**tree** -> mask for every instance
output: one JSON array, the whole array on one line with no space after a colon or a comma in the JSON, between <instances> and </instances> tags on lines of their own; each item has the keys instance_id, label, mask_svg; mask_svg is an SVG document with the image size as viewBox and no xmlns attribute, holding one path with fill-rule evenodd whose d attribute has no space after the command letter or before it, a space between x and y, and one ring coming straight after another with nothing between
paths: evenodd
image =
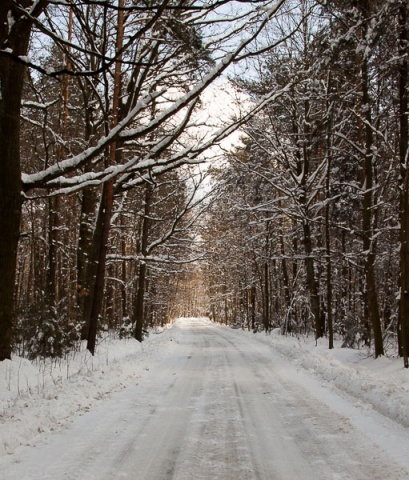
<instances>
[{"instance_id":1,"label":"tree","mask_svg":"<svg viewBox=\"0 0 409 480\"><path fill-rule=\"evenodd\" d=\"M2 53L0 57L0 143L2 147L2 153L0 163L0 200L2 207L2 213L0 217L0 229L5 233L1 235L0 246L0 361L11 358L11 348L12 330L14 322L14 286L16 271L16 259L19 234L21 211L21 200L20 139L20 112L25 70L24 62L17 61L9 55L9 51L18 59L27 55L31 31L35 19L39 17L46 5L46 1L33 2L26 0L17 3L12 0L5 0L0 7L0 42ZM9 23L8 19L15 20Z\"/></svg>"},{"instance_id":2,"label":"tree","mask_svg":"<svg viewBox=\"0 0 409 480\"><path fill-rule=\"evenodd\" d=\"M408 64L409 48L409 42L408 9L406 2L398 2L398 42L399 64L398 72L399 92L399 150L400 172L402 180L400 196L400 259L401 287L399 307L401 342L400 354L402 355L405 368L409 368L409 222L409 178L408 163L409 141L408 113L409 109L409 96L408 92L409 84L409 68Z\"/></svg>"},{"instance_id":3,"label":"tree","mask_svg":"<svg viewBox=\"0 0 409 480\"><path fill-rule=\"evenodd\" d=\"M261 56L250 80L243 76L235 83L254 102L266 93L288 85L281 98L267 105L246 124L246 158L236 155L229 168L231 187L240 176L247 176L242 189L236 189L231 205L252 216L252 221L274 225L272 244L280 247L268 250L268 276L268 295L279 313L281 303L293 316L295 329L309 328L313 319L316 338L328 332L330 349L336 334L343 335L345 345L352 346L372 343L376 358L384 353L383 338L393 337L397 331L397 312L393 281L403 267L406 244L403 233L405 222L402 217L400 268L397 252L399 243L396 188L401 185L403 193L406 171L403 159L407 152L407 77L406 46L407 20L401 9L401 2L343 2L302 2L281 25L284 33L289 24L297 25L296 32L281 43L280 48ZM256 179L266 188L259 202L248 202ZM288 332L288 316L278 313L276 319L283 332ZM403 290L400 299L400 322L404 322L404 305ZM251 239L246 228L242 230L247 242ZM405 196L401 196L401 216ZM258 246L252 245L254 255ZM396 52L391 61L391 51Z\"/></svg>"},{"instance_id":4,"label":"tree","mask_svg":"<svg viewBox=\"0 0 409 480\"><path fill-rule=\"evenodd\" d=\"M365 0L358 3L358 7L362 16L362 43L361 47L363 52L359 59L362 101L361 103L363 124L361 128L363 128L364 174L363 212L362 216L363 226L363 243L366 289L365 291L369 317L371 322L374 335L375 351L375 358L384 354L382 332L377 294L377 289L375 279L375 253L374 230L375 217L374 208L376 201L374 198L374 184L373 180L374 160L374 150L372 110L369 88L369 62L366 52L370 49L372 40L368 22L371 16L371 2Z\"/></svg>"},{"instance_id":5,"label":"tree","mask_svg":"<svg viewBox=\"0 0 409 480\"><path fill-rule=\"evenodd\" d=\"M162 155L170 146L180 141L181 134L188 128L200 94L232 64L245 60L274 45L256 45L255 40L286 2L266 2L229 18L230 23L240 20L241 26L225 30L225 21L219 23L214 12L226 2L217 1L204 5L176 4L166 0L154 6L125 2L122 10L121 3L97 4L90 0L57 4L43 0L6 0L0 10L1 30L0 71L2 94L1 136L4 147L0 172L2 180L0 194L5 209L0 224L5 232L0 249L2 257L0 295L2 306L0 321L1 340L0 359L9 358L11 351L10 343L13 323L13 295L21 204L21 185L19 149L20 142L19 119L24 77L27 67L39 77L61 78L65 75L85 79L79 82L85 95L87 89L103 112L105 131L93 130L94 138L89 138L89 144L77 149L69 144L66 158L22 175L22 187L26 195L41 189L53 195L66 195L93 186L110 185L115 178L121 189L135 187L150 177L185 164L198 162L200 154L242 124L245 118L238 119L197 144L187 144L174 150L171 155ZM118 123L113 121L111 71L120 63L127 82L124 86ZM54 68L43 64L36 51L44 42L52 45L70 58ZM115 48L115 19L118 11L126 16L123 47ZM115 157L114 161L103 165L106 153L115 142L126 153ZM205 24L220 34L217 39L201 37ZM178 86L184 83L187 88L177 88L173 97L167 95L168 87L175 81ZM154 101L159 106L153 119L146 115ZM234 41L250 24L255 27L243 36L240 44ZM153 131L158 132L153 143L148 140ZM27 55L32 32L32 51ZM15 22L8 23L11 14ZM68 26L73 18L72 30ZM85 116L90 113L88 104ZM208 64L211 56L213 65Z\"/></svg>"}]
</instances>

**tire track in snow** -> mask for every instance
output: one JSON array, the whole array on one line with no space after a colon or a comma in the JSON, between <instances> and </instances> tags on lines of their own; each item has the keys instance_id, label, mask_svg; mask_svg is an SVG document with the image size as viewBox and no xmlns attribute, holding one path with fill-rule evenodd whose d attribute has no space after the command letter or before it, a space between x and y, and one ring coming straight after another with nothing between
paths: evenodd
<instances>
[{"instance_id":1,"label":"tire track in snow","mask_svg":"<svg viewBox=\"0 0 409 480\"><path fill-rule=\"evenodd\" d=\"M335 479L365 480L402 479L409 478L408 472L404 471L376 445L355 429L349 419L333 411L290 378L284 362L275 363L264 347L254 347L254 342L250 339L231 334L224 330L221 334L236 352L243 365L253 365L254 383L250 377L245 383L238 377L238 396L243 398L243 414L251 420L249 429L258 432L262 439L264 430L260 417L264 417L264 425L274 425L274 433L266 435L260 443L260 449L266 452L258 456L260 465L268 465L265 457L275 459L273 464L263 469L260 478L268 478L281 465L282 471L278 470L272 478ZM258 388L258 395L251 397L250 390ZM269 452L263 446L266 441L269 445ZM252 402L255 408L248 408Z\"/></svg>"},{"instance_id":2,"label":"tire track in snow","mask_svg":"<svg viewBox=\"0 0 409 480\"><path fill-rule=\"evenodd\" d=\"M317 399L313 392L299 383L299 379L290 377L295 368L272 354L271 350L234 331L201 322L192 322L176 326L172 338L178 343L171 356L152 363L148 373L139 380L139 384L130 386L74 422L70 427L50 438L48 444L32 450L20 465L14 465L7 473L7 480L172 480L368 480L403 480L409 478L408 472L401 469L384 452L356 430L351 421ZM36 464L36 471L27 469Z\"/></svg>"}]
</instances>

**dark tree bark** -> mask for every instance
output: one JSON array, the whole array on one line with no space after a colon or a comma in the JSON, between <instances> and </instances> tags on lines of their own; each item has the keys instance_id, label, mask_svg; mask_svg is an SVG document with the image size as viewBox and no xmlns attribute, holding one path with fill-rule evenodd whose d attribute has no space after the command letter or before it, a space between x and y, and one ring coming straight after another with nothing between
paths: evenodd
<instances>
[{"instance_id":1,"label":"dark tree bark","mask_svg":"<svg viewBox=\"0 0 409 480\"><path fill-rule=\"evenodd\" d=\"M269 266L267 260L264 265L264 304L263 319L264 329L267 334L269 329L270 319L270 289Z\"/></svg>"},{"instance_id":2,"label":"dark tree bark","mask_svg":"<svg viewBox=\"0 0 409 480\"><path fill-rule=\"evenodd\" d=\"M285 318L282 329L282 334L286 334L291 332L292 328L293 315L292 314L292 305L290 289L290 283L287 264L285 247L284 238L284 234L281 226L279 236L280 242L281 264L281 269L283 285L284 297L286 307L286 311ZM279 207L282 208L281 202L279 202Z\"/></svg>"},{"instance_id":3,"label":"dark tree bark","mask_svg":"<svg viewBox=\"0 0 409 480\"><path fill-rule=\"evenodd\" d=\"M326 207L325 217L326 253L326 264L327 302L326 308L327 310L328 339L329 350L334 348L334 330L333 326L332 299L333 295L332 278L332 266L330 236L330 206L329 201ZM327 188L327 198L329 198L329 187L330 165L330 157L328 157Z\"/></svg>"},{"instance_id":4,"label":"dark tree bark","mask_svg":"<svg viewBox=\"0 0 409 480\"><path fill-rule=\"evenodd\" d=\"M127 297L127 289L126 285L127 281L127 264L125 259L121 266L121 278L122 282L121 287L121 320L128 316ZM125 257L127 248L125 236L121 237L121 254ZM124 218L121 215L121 225L124 226L126 225Z\"/></svg>"},{"instance_id":5,"label":"dark tree bark","mask_svg":"<svg viewBox=\"0 0 409 480\"><path fill-rule=\"evenodd\" d=\"M114 180L113 178L104 183L102 196L98 214L97 225L101 230L98 236L100 243L96 245L97 257L97 262L95 283L89 320L89 324L87 344L87 348L93 355L95 350L98 320L101 311L103 300L105 277L105 269L111 218L112 217L114 193ZM119 108L119 104L121 89L121 55L119 55L115 65L113 98L112 103L112 128L118 124ZM124 26L124 0L118 0L118 19L116 45L116 51L120 52L123 44ZM113 164L115 160L119 160L120 153L117 149L116 141L110 145L108 160L108 165Z\"/></svg>"},{"instance_id":6,"label":"dark tree bark","mask_svg":"<svg viewBox=\"0 0 409 480\"><path fill-rule=\"evenodd\" d=\"M373 154L374 141L373 137L372 122L371 101L369 91L369 71L368 60L364 54L361 60L361 78L362 110L365 123L363 128L364 134L364 141L365 155L363 160L364 182L364 189L362 206L363 208L362 218L363 242L365 277L365 298L374 338L375 358L384 354L383 342L378 300L377 290L375 278L375 261L376 257L375 246L373 239L373 226L376 214L374 209ZM369 18L370 3L366 0L359 4L365 20ZM362 37L363 41L367 41L368 26L364 23L363 32Z\"/></svg>"},{"instance_id":7,"label":"dark tree bark","mask_svg":"<svg viewBox=\"0 0 409 480\"><path fill-rule=\"evenodd\" d=\"M59 217L61 213L59 207L60 203L58 197L50 197L48 200L48 257L46 289L46 302L51 307L55 306L57 298L57 286L58 264L58 247L59 237L58 233L60 225L59 224Z\"/></svg>"},{"instance_id":8,"label":"dark tree bark","mask_svg":"<svg viewBox=\"0 0 409 480\"><path fill-rule=\"evenodd\" d=\"M298 202L303 216L302 221L302 242L304 249L305 259L306 283L309 294L311 312L314 318L315 334L316 339L320 338L324 335L321 323L320 304L318 283L315 274L315 270L313 254L313 247L308 206L308 189L307 185L310 169L310 159L311 133L309 125L310 119L310 109L309 100L304 100L304 113L305 123L303 135L300 134L300 130L298 125L297 108L294 108L294 114L292 125L292 130L296 144L303 143L303 148L296 151L297 169L297 175L300 179L299 187L300 191Z\"/></svg>"},{"instance_id":9,"label":"dark tree bark","mask_svg":"<svg viewBox=\"0 0 409 480\"><path fill-rule=\"evenodd\" d=\"M14 323L14 292L16 269L16 260L21 214L20 128L20 113L23 85L26 68L22 63L16 61L9 55L2 53L0 57L0 144L1 148L0 165L0 275L0 361L11 358L12 331ZM32 21L15 9L13 0L2 0L0 7L0 49L11 49L14 56L26 56L32 27ZM33 14L38 16L47 3L40 0ZM20 0L20 4L24 8L30 7L33 2ZM8 16L11 11L15 21L10 30Z\"/></svg>"},{"instance_id":10,"label":"dark tree bark","mask_svg":"<svg viewBox=\"0 0 409 480\"><path fill-rule=\"evenodd\" d=\"M97 201L95 189L88 189L83 192L81 202L81 209L79 233L77 252L77 300L79 311L79 318L83 321L83 326L81 336L84 341L88 338L90 311L92 304L92 288L95 282L96 270L96 253L94 253L94 239L93 241L94 232L92 226L94 219Z\"/></svg>"},{"instance_id":11,"label":"dark tree bark","mask_svg":"<svg viewBox=\"0 0 409 480\"><path fill-rule=\"evenodd\" d=\"M373 137L371 123L371 115L369 107L368 82L368 74L366 61L364 61L362 67L363 104L367 110L365 113L366 120L365 131L365 148L366 152L364 160L365 190L363 196L363 212L362 216L363 236L363 250L365 254L364 266L365 270L365 297L374 338L375 358L384 354L382 333L377 292L375 277L375 262L376 256L374 243L372 239L373 235L374 206L373 195L373 155L372 151L373 143Z\"/></svg>"},{"instance_id":12,"label":"dark tree bark","mask_svg":"<svg viewBox=\"0 0 409 480\"><path fill-rule=\"evenodd\" d=\"M99 193L95 188L87 188L82 193L78 244L77 247L77 296L78 318L82 323L81 336L82 340L87 340L88 336L90 316L93 298L93 290L96 274L97 255L95 242L100 242L96 219ZM94 114L92 106L93 97L92 92L86 82L80 82L85 108L85 141L87 145L94 144L93 139L97 137ZM92 165L85 165L85 171L92 171Z\"/></svg>"},{"instance_id":13,"label":"dark tree bark","mask_svg":"<svg viewBox=\"0 0 409 480\"><path fill-rule=\"evenodd\" d=\"M253 284L250 289L250 295L251 315L251 328L253 331L255 327L256 309L256 288Z\"/></svg>"},{"instance_id":14,"label":"dark tree bark","mask_svg":"<svg viewBox=\"0 0 409 480\"><path fill-rule=\"evenodd\" d=\"M315 271L312 244L310 224L308 219L303 219L303 241L305 253L306 282L310 295L311 311L314 317L315 329L315 338L317 339L323 337L323 332L321 324L320 305L320 300L319 298L317 281L315 277Z\"/></svg>"},{"instance_id":15,"label":"dark tree bark","mask_svg":"<svg viewBox=\"0 0 409 480\"><path fill-rule=\"evenodd\" d=\"M140 248L142 259L139 268L138 284L137 293L135 297L133 317L133 322L135 325L135 331L134 333L135 339L142 343L143 339L143 329L145 321L144 315L146 283L148 269L144 258L147 254L148 241L149 237L149 226L150 222L149 219L153 187L149 182L145 187L144 210L144 214L142 222Z\"/></svg>"},{"instance_id":16,"label":"dark tree bark","mask_svg":"<svg viewBox=\"0 0 409 480\"><path fill-rule=\"evenodd\" d=\"M327 136L326 140L327 158L326 187L326 195L327 203L325 211L325 239L326 261L326 266L327 300L326 304L328 333L328 345L329 349L334 349L333 304L333 296L332 273L331 241L330 216L331 207L330 202L331 191L330 185L332 162L331 139L331 133L332 123L330 118L327 124ZM328 78L327 93L331 92L331 75L329 74ZM329 101L326 102L326 110L329 111L330 109Z\"/></svg>"},{"instance_id":17,"label":"dark tree bark","mask_svg":"<svg viewBox=\"0 0 409 480\"><path fill-rule=\"evenodd\" d=\"M92 303L91 308L89 322L87 342L87 348L94 356L95 350L99 314L101 310L103 299L105 276L105 267L108 241L113 204L113 192L114 190L113 179L104 184L97 222L98 238L95 245L97 249L97 261L95 281L93 287Z\"/></svg>"},{"instance_id":18,"label":"dark tree bark","mask_svg":"<svg viewBox=\"0 0 409 480\"><path fill-rule=\"evenodd\" d=\"M399 306L400 334L400 355L403 357L404 367L409 369L409 180L408 163L409 146L408 118L409 102L408 98L409 78L409 67L408 63L409 45L408 9L406 1L402 1L399 10L399 53L400 61L398 74L399 80L399 126L400 130L399 147L399 155L402 181L400 203L400 220L401 224L400 229L400 272L401 292Z\"/></svg>"}]
</instances>

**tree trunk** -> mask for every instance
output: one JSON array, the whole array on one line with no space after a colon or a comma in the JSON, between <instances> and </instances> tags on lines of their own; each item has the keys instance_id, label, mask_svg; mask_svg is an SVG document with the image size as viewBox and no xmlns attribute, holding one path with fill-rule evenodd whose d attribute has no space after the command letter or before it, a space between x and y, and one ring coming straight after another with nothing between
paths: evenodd
<instances>
[{"instance_id":1,"label":"tree trunk","mask_svg":"<svg viewBox=\"0 0 409 480\"><path fill-rule=\"evenodd\" d=\"M104 183L100 207L98 216L100 220L99 224L101 229L100 244L97 248L98 253L97 260L96 276L89 323L87 349L94 355L95 349L98 320L102 305L103 299L105 275L105 267L110 225L113 207L114 187L114 180L113 178ZM119 54L115 65L113 98L112 103L112 119L111 126L115 127L118 123L119 105L119 101L121 89L121 55ZM124 14L124 0L118 0L118 18L116 48L116 52L120 52L123 44ZM114 141L110 146L108 164L112 164L117 159L118 152Z\"/></svg>"},{"instance_id":2,"label":"tree trunk","mask_svg":"<svg viewBox=\"0 0 409 480\"><path fill-rule=\"evenodd\" d=\"M94 236L98 228L96 220L96 216L98 200L98 193L96 189L91 187L82 192L78 243L77 248L77 297L78 319L82 323L81 336L82 340L86 340L88 337L90 314L92 305L93 286L95 281L97 256ZM90 104L91 94L85 84L83 90L84 105L86 105L85 126L85 141L87 145L92 145L92 139L96 137L96 132L94 115ZM92 171L92 165L85 165L85 172Z\"/></svg>"},{"instance_id":3,"label":"tree trunk","mask_svg":"<svg viewBox=\"0 0 409 480\"><path fill-rule=\"evenodd\" d=\"M123 260L121 266L121 281L122 279L121 288L121 322L128 316L127 299L127 285L126 287L127 279L127 264L126 260ZM126 237L123 235L120 242L121 246L121 254L125 257L127 252ZM125 227L126 223L123 215L121 215L121 225Z\"/></svg>"},{"instance_id":4,"label":"tree trunk","mask_svg":"<svg viewBox=\"0 0 409 480\"><path fill-rule=\"evenodd\" d=\"M399 74L399 125L400 129L399 152L402 182L400 204L400 274L401 292L399 306L399 310L400 330L399 334L400 346L400 354L403 358L404 367L409 369L409 183L408 160L409 147L408 118L409 103L408 99L409 77L408 55L409 51L408 14L408 8L406 2L402 1L399 10L399 52L400 62L398 76Z\"/></svg>"},{"instance_id":5,"label":"tree trunk","mask_svg":"<svg viewBox=\"0 0 409 480\"><path fill-rule=\"evenodd\" d=\"M284 239L282 234L280 234L280 250L282 259L281 260L281 267L283 279L284 295L286 307L286 311L284 325L282 330L282 334L286 334L291 332L292 328L292 304L291 300L289 279L286 259L285 258L285 250Z\"/></svg>"},{"instance_id":6,"label":"tree trunk","mask_svg":"<svg viewBox=\"0 0 409 480\"><path fill-rule=\"evenodd\" d=\"M314 317L315 329L315 338L317 339L322 337L323 333L321 324L320 305L317 282L315 276L314 261L312 251L312 246L310 226L308 219L303 219L303 239L305 254L306 280L308 290L310 295L311 311Z\"/></svg>"},{"instance_id":7,"label":"tree trunk","mask_svg":"<svg viewBox=\"0 0 409 480\"><path fill-rule=\"evenodd\" d=\"M144 305L147 271L147 266L144 258L147 254L148 241L149 237L149 226L150 222L149 219L153 186L150 184L146 184L144 204L144 216L142 221L141 236L141 251L142 259L140 263L137 293L135 299L133 317L133 322L135 325L135 331L134 333L135 339L142 343L143 339L144 313Z\"/></svg>"},{"instance_id":8,"label":"tree trunk","mask_svg":"<svg viewBox=\"0 0 409 480\"><path fill-rule=\"evenodd\" d=\"M330 182L331 178L332 156L331 145L331 133L332 125L331 118L330 116L327 126L327 136L326 140L327 158L326 185L326 199L327 203L325 211L325 238L326 260L326 267L327 299L327 303L326 307L327 313L328 339L328 345L329 349L334 349L334 343L333 312L333 297L332 274L331 240L330 217L331 208L330 204L331 190L331 186ZM329 94L331 90L331 74L328 75L327 93ZM328 99L326 105L326 110L330 112L330 105Z\"/></svg>"},{"instance_id":9,"label":"tree trunk","mask_svg":"<svg viewBox=\"0 0 409 480\"><path fill-rule=\"evenodd\" d=\"M332 264L330 242L330 205L328 200L329 198L329 186L330 164L330 153L328 157L327 188L327 203L325 215L325 224L326 246L326 270L327 276L326 280L327 284L327 307L326 305L327 313L328 337L328 345L329 349L334 349L334 332L333 325L332 302Z\"/></svg>"},{"instance_id":10,"label":"tree trunk","mask_svg":"<svg viewBox=\"0 0 409 480\"><path fill-rule=\"evenodd\" d=\"M97 222L98 236L97 245L97 261L95 281L93 286L92 303L90 312L88 333L87 342L87 348L94 356L96 342L98 319L101 310L104 290L105 270L106 257L108 241L113 204L113 192L114 190L113 179L104 184Z\"/></svg>"},{"instance_id":11,"label":"tree trunk","mask_svg":"<svg viewBox=\"0 0 409 480\"><path fill-rule=\"evenodd\" d=\"M147 270L147 265L143 260L140 265L139 271L138 282L138 288L137 293L135 298L134 311L135 332L134 336L137 341L142 342L143 338L144 316L144 305L145 293Z\"/></svg>"},{"instance_id":12,"label":"tree trunk","mask_svg":"<svg viewBox=\"0 0 409 480\"><path fill-rule=\"evenodd\" d=\"M253 331L255 327L256 309L256 288L253 284L253 286L251 286L250 291L251 301L250 299L251 307L251 328Z\"/></svg>"},{"instance_id":13,"label":"tree trunk","mask_svg":"<svg viewBox=\"0 0 409 480\"><path fill-rule=\"evenodd\" d=\"M363 234L363 249L365 257L364 261L365 277L365 298L374 338L375 358L384 354L382 333L375 277L375 261L376 257L373 236L373 226L375 215L374 207L373 176L373 145L372 118L369 91L368 62L364 56L361 62L362 109L365 120L364 131L365 152L364 163L364 174L365 178L363 198L363 212L362 216Z\"/></svg>"},{"instance_id":14,"label":"tree trunk","mask_svg":"<svg viewBox=\"0 0 409 480\"><path fill-rule=\"evenodd\" d=\"M1 207L0 216L0 323L0 361L11 358L12 329L14 322L14 285L15 281L17 249L21 214L21 180L19 147L20 131L19 127L20 107L23 79L25 69L22 66L3 56L0 59L0 144L2 149L0 159L0 203Z\"/></svg>"},{"instance_id":15,"label":"tree trunk","mask_svg":"<svg viewBox=\"0 0 409 480\"><path fill-rule=\"evenodd\" d=\"M49 307L55 307L57 299L58 252L59 234L58 236L59 226L60 202L58 197L50 197L48 200L48 256L46 294L46 302Z\"/></svg>"},{"instance_id":16,"label":"tree trunk","mask_svg":"<svg viewBox=\"0 0 409 480\"><path fill-rule=\"evenodd\" d=\"M306 273L306 284L309 294L311 311L314 318L315 334L316 339L321 338L323 334L321 325L320 304L317 281L315 276L315 272L312 243L310 221L308 207L308 187L307 183L309 175L310 165L311 132L309 127L310 121L310 104L308 100L304 100L304 134L300 135L296 113L296 109L294 109L294 116L292 124L292 129L295 141L298 143L302 141L302 149L296 150L297 170L296 174L300 179L298 187L300 189L299 202L300 209L303 213L302 225L303 231L303 236L302 241L304 248L305 259L304 261Z\"/></svg>"},{"instance_id":17,"label":"tree trunk","mask_svg":"<svg viewBox=\"0 0 409 480\"><path fill-rule=\"evenodd\" d=\"M269 266L267 260L264 265L264 306L263 319L264 329L266 333L267 333L269 329L270 317L270 303L269 270Z\"/></svg>"},{"instance_id":18,"label":"tree trunk","mask_svg":"<svg viewBox=\"0 0 409 480\"><path fill-rule=\"evenodd\" d=\"M14 324L14 293L21 212L21 177L20 154L20 111L24 78L26 67L3 53L0 57L0 143L1 147L0 166L0 264L0 361L11 358L12 331ZM22 18L20 13L13 11L14 19L13 25L7 19L14 3L10 0L2 0L0 7L0 49L6 48L11 49L16 56L26 56L32 25L32 21L27 18ZM45 6L45 1L40 1L33 13L36 17Z\"/></svg>"},{"instance_id":19,"label":"tree trunk","mask_svg":"<svg viewBox=\"0 0 409 480\"><path fill-rule=\"evenodd\" d=\"M80 223L77 256L77 302L79 310L79 317L83 323L81 336L84 341L88 338L89 324L90 314L92 303L93 286L95 281L96 271L96 264L95 241L99 244L100 240L94 239L94 235L99 227L94 219L97 201L95 189L87 189L82 193ZM95 230L94 232L91 223L93 220L95 224Z\"/></svg>"}]
</instances>

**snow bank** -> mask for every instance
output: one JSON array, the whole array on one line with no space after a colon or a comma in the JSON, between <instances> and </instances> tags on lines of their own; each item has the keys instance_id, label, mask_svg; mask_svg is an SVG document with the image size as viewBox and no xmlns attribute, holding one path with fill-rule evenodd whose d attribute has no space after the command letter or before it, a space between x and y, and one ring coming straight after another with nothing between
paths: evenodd
<instances>
[{"instance_id":1,"label":"snow bank","mask_svg":"<svg viewBox=\"0 0 409 480\"><path fill-rule=\"evenodd\" d=\"M80 352L73 352L64 359L31 361L17 357L0 363L0 457L5 454L12 454L19 445L34 445L38 440L39 435L59 429L75 417L88 411L95 404L114 392L126 387L148 370L153 357L159 357L168 353L173 344L170 340L169 329L165 329L162 335L151 334L142 344L133 339L114 340L108 337L99 343L94 358L87 350L83 344Z\"/></svg>"},{"instance_id":2,"label":"snow bank","mask_svg":"<svg viewBox=\"0 0 409 480\"><path fill-rule=\"evenodd\" d=\"M269 337L261 333L254 335L257 340L269 345L282 355L292 360L295 364L328 383L342 392L352 396L356 402L365 408L372 408L387 417L409 428L409 371L403 368L402 359L382 357L375 360L366 349L355 350L338 346L332 350L328 349L326 339L320 339L315 345L315 338L306 338L286 337L275 331Z\"/></svg>"}]
</instances>

